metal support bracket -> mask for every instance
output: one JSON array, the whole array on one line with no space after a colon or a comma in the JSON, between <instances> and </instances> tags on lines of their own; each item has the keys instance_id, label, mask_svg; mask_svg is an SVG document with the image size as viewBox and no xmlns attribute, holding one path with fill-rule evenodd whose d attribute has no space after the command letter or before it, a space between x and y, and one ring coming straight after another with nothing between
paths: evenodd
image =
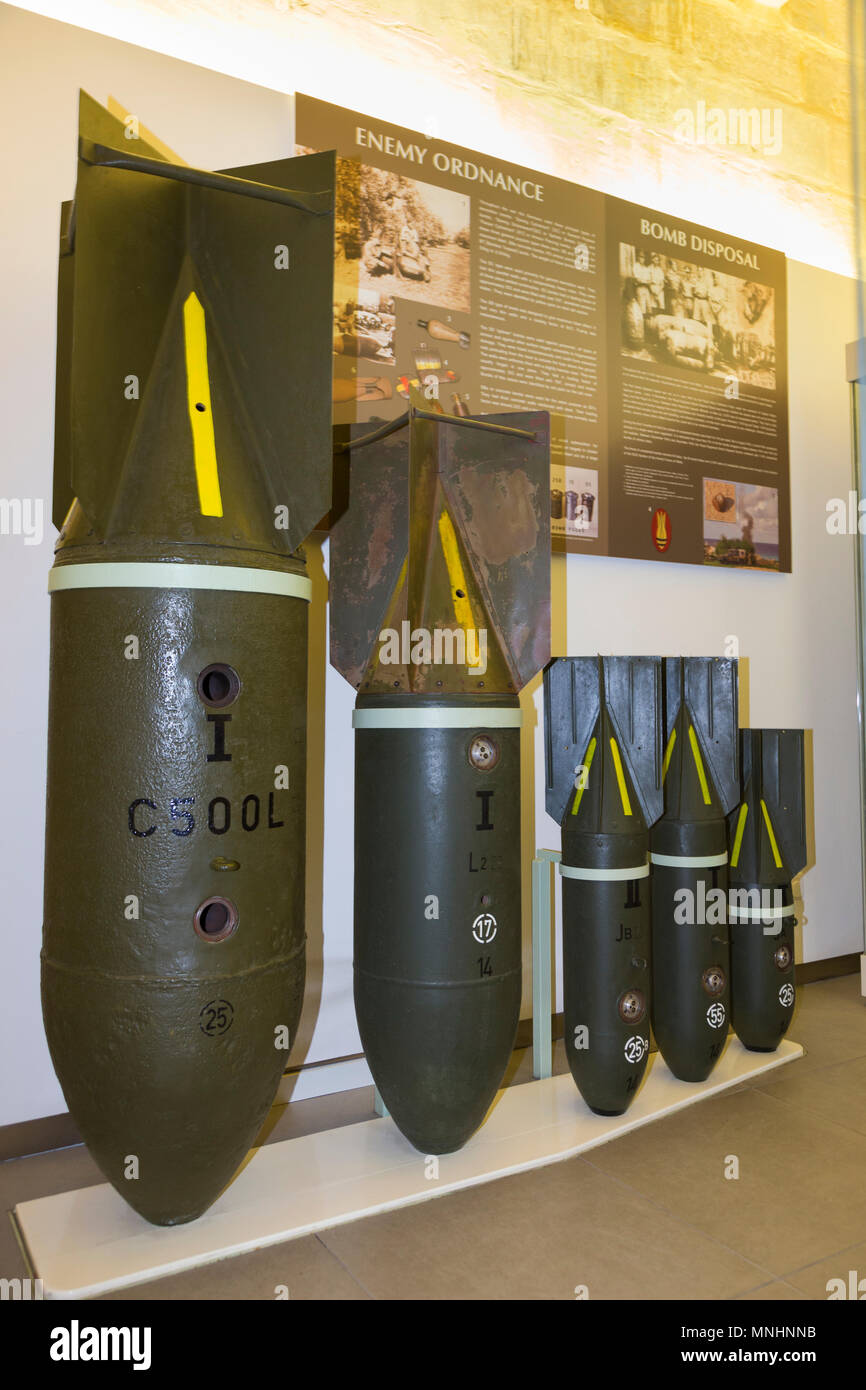
<instances>
[{"instance_id":1,"label":"metal support bracket","mask_svg":"<svg viewBox=\"0 0 866 1390\"><path fill-rule=\"evenodd\" d=\"M378 1089L374 1083L374 1092L373 1105L375 1113L381 1117L387 1117L389 1113Z\"/></svg>"},{"instance_id":2,"label":"metal support bracket","mask_svg":"<svg viewBox=\"0 0 866 1390\"><path fill-rule=\"evenodd\" d=\"M552 891L552 865L561 862L561 852L537 848L532 865L532 965L533 1077L538 1080L552 1076L552 975L554 918Z\"/></svg>"}]
</instances>

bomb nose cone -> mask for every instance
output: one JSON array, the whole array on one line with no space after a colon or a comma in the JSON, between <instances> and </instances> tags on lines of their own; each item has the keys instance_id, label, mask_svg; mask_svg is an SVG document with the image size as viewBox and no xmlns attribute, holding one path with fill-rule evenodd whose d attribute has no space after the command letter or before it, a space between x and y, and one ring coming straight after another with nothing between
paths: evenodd
<instances>
[{"instance_id":1,"label":"bomb nose cone","mask_svg":"<svg viewBox=\"0 0 866 1390\"><path fill-rule=\"evenodd\" d=\"M796 998L793 931L795 923L792 894L780 894L782 902L792 913L779 931L779 921L767 917L762 925L756 921L735 924L733 928L732 971L734 994L732 1024L739 1039L749 1051L774 1052L786 1034L792 1020Z\"/></svg>"},{"instance_id":2,"label":"bomb nose cone","mask_svg":"<svg viewBox=\"0 0 866 1390\"><path fill-rule=\"evenodd\" d=\"M512 1052L520 1006L521 982L519 968L479 989L474 981L463 985L408 989L404 984L367 979L358 980L359 1023L364 1050L385 1105L399 1130L420 1153L439 1155L459 1150L480 1126L502 1080L503 1062Z\"/></svg>"},{"instance_id":3,"label":"bomb nose cone","mask_svg":"<svg viewBox=\"0 0 866 1390\"><path fill-rule=\"evenodd\" d=\"M154 1224L181 1224L202 1214L234 1176L267 1112L285 1065L286 1051L275 1047L280 1024L296 1027L303 997L304 961L302 940L291 957L273 967L210 978L204 969L199 977L156 979L144 973L132 985L116 977L66 966L43 957L43 1000L49 1045L69 1107L93 1156L107 1178L134 1209ZM227 942L202 949L222 953Z\"/></svg>"}]
</instances>

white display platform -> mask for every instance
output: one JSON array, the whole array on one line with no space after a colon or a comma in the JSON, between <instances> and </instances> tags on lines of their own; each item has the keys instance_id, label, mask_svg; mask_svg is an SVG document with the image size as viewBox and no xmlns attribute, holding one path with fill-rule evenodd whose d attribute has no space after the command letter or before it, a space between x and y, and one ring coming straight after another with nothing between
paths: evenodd
<instances>
[{"instance_id":1,"label":"white display platform","mask_svg":"<svg viewBox=\"0 0 866 1390\"><path fill-rule=\"evenodd\" d=\"M500 1091L483 1127L461 1151L438 1159L438 1178L427 1177L431 1163L411 1147L387 1116L261 1147L210 1210L192 1224L170 1228L153 1227L131 1210L108 1184L21 1203L13 1212L35 1275L43 1280L45 1298L81 1299L146 1282L258 1248L571 1157L803 1055L802 1046L785 1040L774 1054L751 1054L733 1037L708 1081L693 1085L676 1080L656 1053L648 1076L631 1109L622 1117L604 1118L592 1114L581 1100L570 1074L529 1082Z\"/></svg>"}]
</instances>

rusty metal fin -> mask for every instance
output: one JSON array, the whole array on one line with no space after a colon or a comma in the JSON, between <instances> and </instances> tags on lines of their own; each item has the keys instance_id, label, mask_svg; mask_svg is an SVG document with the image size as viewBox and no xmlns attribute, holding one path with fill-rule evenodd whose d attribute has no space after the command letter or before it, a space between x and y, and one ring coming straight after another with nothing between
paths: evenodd
<instances>
[{"instance_id":1,"label":"rusty metal fin","mask_svg":"<svg viewBox=\"0 0 866 1390\"><path fill-rule=\"evenodd\" d=\"M549 464L549 417L543 413L519 413L473 418L434 413L415 395L403 416L376 428L356 427L334 449L349 456L349 505L331 528L331 663L362 692L394 690L438 693L515 693L545 664L550 643Z\"/></svg>"}]
</instances>

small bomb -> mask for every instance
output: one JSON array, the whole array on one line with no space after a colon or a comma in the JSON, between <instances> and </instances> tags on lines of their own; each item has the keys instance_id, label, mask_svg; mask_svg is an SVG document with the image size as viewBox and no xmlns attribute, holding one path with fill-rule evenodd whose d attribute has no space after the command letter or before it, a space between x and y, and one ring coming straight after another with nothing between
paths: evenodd
<instances>
[{"instance_id":1,"label":"small bomb","mask_svg":"<svg viewBox=\"0 0 866 1390\"><path fill-rule=\"evenodd\" d=\"M733 1027L744 1046L753 1051L775 1051L790 1025L795 999L794 934L796 923L792 878L805 869L808 859L805 814L805 736L802 730L764 730L742 730L740 748L742 800L729 817L730 849L730 918Z\"/></svg>"},{"instance_id":2,"label":"small bomb","mask_svg":"<svg viewBox=\"0 0 866 1390\"><path fill-rule=\"evenodd\" d=\"M468 349L470 345L470 335L467 331L456 329L452 326L436 319L417 321L418 327L424 329L431 338L448 342L454 342L464 349Z\"/></svg>"},{"instance_id":3,"label":"small bomb","mask_svg":"<svg viewBox=\"0 0 866 1390\"><path fill-rule=\"evenodd\" d=\"M738 744L738 674L736 661L717 658L666 658L664 662L665 720L664 813L651 830L650 843L652 871L652 1025L658 1047L668 1067L681 1081L704 1081L721 1055L728 1033L730 1006L730 967L727 922L728 852L726 815L739 799Z\"/></svg>"},{"instance_id":4,"label":"small bomb","mask_svg":"<svg viewBox=\"0 0 866 1390\"><path fill-rule=\"evenodd\" d=\"M563 987L565 1047L572 1075L587 1105L598 1114L621 1115L632 1102L646 1069L650 1043L650 969L649 828L662 812L662 671L660 657L583 657L555 659L544 673L547 810L562 826Z\"/></svg>"},{"instance_id":5,"label":"small bomb","mask_svg":"<svg viewBox=\"0 0 866 1390\"><path fill-rule=\"evenodd\" d=\"M331 663L355 687L355 1002L362 1044L382 1098L400 1131L423 1153L442 1154L461 1147L480 1124L505 1073L518 1024L521 993L520 690L550 656L549 424L547 414L525 413L469 418L433 412L413 393L408 413L368 434L356 426L341 456L349 460L350 503L331 531Z\"/></svg>"},{"instance_id":6,"label":"small bomb","mask_svg":"<svg viewBox=\"0 0 866 1390\"><path fill-rule=\"evenodd\" d=\"M172 164L82 93L77 187L61 224L54 515L60 534L49 582L52 600L42 1005L50 1052L70 1110L99 1167L130 1205L154 1224L178 1224L200 1216L232 1178L271 1105L300 1015L304 981L305 748L307 611L311 588L299 546L329 508L331 476L330 365L334 159L331 153L215 173Z\"/></svg>"}]
</instances>

